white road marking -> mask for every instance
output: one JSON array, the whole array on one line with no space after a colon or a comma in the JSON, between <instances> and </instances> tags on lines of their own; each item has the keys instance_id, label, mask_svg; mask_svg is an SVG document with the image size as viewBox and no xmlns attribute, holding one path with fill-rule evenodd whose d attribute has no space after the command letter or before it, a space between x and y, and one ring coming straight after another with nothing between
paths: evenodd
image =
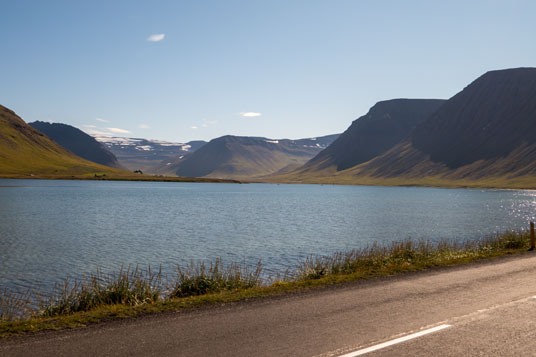
<instances>
[{"instance_id":1,"label":"white road marking","mask_svg":"<svg viewBox=\"0 0 536 357\"><path fill-rule=\"evenodd\" d=\"M490 313L497 309L509 307L519 304L536 300L536 295L528 297L478 310L467 314L454 317L441 321L437 321L433 324L427 326L431 326L441 324L436 327L424 330L418 333L408 335L404 337L394 339L388 342L352 352L347 352L360 347L355 345L353 348L345 347L322 354L314 356L316 357L326 357L330 356L349 357L357 356L377 350L413 338L437 331L444 328L450 327L458 323L473 319L482 314L483 313ZM398 334L400 337L402 334ZM341 353L347 353L342 355Z\"/></svg>"},{"instance_id":2,"label":"white road marking","mask_svg":"<svg viewBox=\"0 0 536 357\"><path fill-rule=\"evenodd\" d=\"M376 345L362 349L340 356L341 357L353 357L358 356L391 346L400 343L423 336L429 334L451 327L452 325L447 324L443 324L435 327L405 336Z\"/></svg>"}]
</instances>

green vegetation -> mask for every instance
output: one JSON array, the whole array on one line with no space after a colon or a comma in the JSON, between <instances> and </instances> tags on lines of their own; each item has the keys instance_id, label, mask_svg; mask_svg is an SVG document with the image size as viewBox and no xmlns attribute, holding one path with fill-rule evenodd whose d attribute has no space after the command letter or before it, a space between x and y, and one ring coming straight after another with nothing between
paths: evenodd
<instances>
[{"instance_id":1,"label":"green vegetation","mask_svg":"<svg viewBox=\"0 0 536 357\"><path fill-rule=\"evenodd\" d=\"M266 177L262 179L255 179L255 181L268 183L311 184L350 185L383 186L397 186L401 187L405 186L426 187L457 188L492 189L536 189L536 178L531 175L526 175L514 177L507 175L486 177L477 179L467 178L452 178L439 175L420 177L406 177L402 176L394 177L378 177L355 174L349 170L338 172L327 169L314 175L302 175L290 173L272 177Z\"/></svg>"},{"instance_id":2,"label":"green vegetation","mask_svg":"<svg viewBox=\"0 0 536 357\"><path fill-rule=\"evenodd\" d=\"M221 259L217 259L215 262L211 262L209 266L202 262L198 264L191 264L184 270L178 267L178 275L170 293L169 298L196 296L228 290L241 290L257 287L263 285L261 278L262 266L259 261L256 270L252 272L245 264L240 265L236 264L232 264L226 267L222 265Z\"/></svg>"},{"instance_id":3,"label":"green vegetation","mask_svg":"<svg viewBox=\"0 0 536 357\"><path fill-rule=\"evenodd\" d=\"M12 111L0 105L0 148L0 176L7 177L18 176L29 177L40 174L49 175L60 175L64 174L77 175L93 172L105 172L109 174L124 174L124 171L97 164L83 159L64 149L46 136L28 125Z\"/></svg>"},{"instance_id":4,"label":"green vegetation","mask_svg":"<svg viewBox=\"0 0 536 357\"><path fill-rule=\"evenodd\" d=\"M120 304L130 306L156 302L160 299L161 293L160 282L161 276L160 271L156 274L152 273L150 269L146 273L141 271L137 267L133 270L122 270L116 275L104 276L99 272L80 282L76 281L71 285L67 280L59 293L49 298L47 302L41 304L41 310L39 313L43 316L55 316L90 310L100 306Z\"/></svg>"},{"instance_id":5,"label":"green vegetation","mask_svg":"<svg viewBox=\"0 0 536 357\"><path fill-rule=\"evenodd\" d=\"M21 179L37 179L60 180L85 180L108 181L137 181L160 182L185 182L208 183L243 183L240 181L228 179L204 178L172 177L166 176L157 176L138 174L131 174L127 172L123 172L120 174L111 174L108 172L93 172L91 173L79 174L75 175L63 174L54 175L46 174L20 175L12 174L0 174L0 178Z\"/></svg>"},{"instance_id":6,"label":"green vegetation","mask_svg":"<svg viewBox=\"0 0 536 357\"><path fill-rule=\"evenodd\" d=\"M338 253L324 257L311 257L300 263L296 271L281 278L262 279L262 268L260 262L255 270L251 270L244 264L223 265L221 261L217 260L208 265L203 263L191 264L185 269L178 268L175 278L164 284L161 272L143 271L137 268L123 270L115 275L104 275L99 272L81 281L66 282L46 299L30 292L20 295L0 291L0 337L39 331L79 327L112 319L134 317L152 313L180 310L295 292L302 290L355 281L450 265L463 264L483 259L523 252L529 248L529 234L525 230L487 237L481 240L458 243L443 241L436 243L407 240L393 243L387 246L373 245L367 248ZM37 307L31 302L36 300L40 302Z\"/></svg>"},{"instance_id":7,"label":"green vegetation","mask_svg":"<svg viewBox=\"0 0 536 357\"><path fill-rule=\"evenodd\" d=\"M56 179L114 180L129 181L155 181L178 182L238 182L232 180L204 179L175 177L154 176L137 174L127 171L97 164L83 159L66 150L43 134L27 124L11 110L0 105L0 178Z\"/></svg>"}]
</instances>

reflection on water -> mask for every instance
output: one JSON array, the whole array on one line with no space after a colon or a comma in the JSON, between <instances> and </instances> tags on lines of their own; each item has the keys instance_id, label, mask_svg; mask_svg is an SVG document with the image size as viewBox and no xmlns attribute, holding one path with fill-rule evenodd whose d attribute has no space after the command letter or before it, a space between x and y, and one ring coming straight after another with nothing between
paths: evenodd
<instances>
[{"instance_id":1,"label":"reflection on water","mask_svg":"<svg viewBox=\"0 0 536 357\"><path fill-rule=\"evenodd\" d=\"M106 271L117 271L122 265L135 264L157 266L161 264L166 272L172 271L175 263L185 264L192 260L221 258L228 262L245 262L255 265L259 259L269 273L283 272L294 267L299 260L311 254L320 255L353 248L363 247L374 242L386 243L410 237L417 239L475 239L487 234L526 227L536 213L536 191L526 191L442 189L402 187L331 186L327 185L209 184L181 183L21 180L0 180L0 286L21 289L39 284L44 290L67 276L76 277L93 272L99 267Z\"/></svg>"}]
</instances>

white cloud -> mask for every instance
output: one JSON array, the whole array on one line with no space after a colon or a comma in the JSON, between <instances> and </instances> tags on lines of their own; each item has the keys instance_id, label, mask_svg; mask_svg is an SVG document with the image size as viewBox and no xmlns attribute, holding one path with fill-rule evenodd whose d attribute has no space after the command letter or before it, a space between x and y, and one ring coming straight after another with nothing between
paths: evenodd
<instances>
[{"instance_id":1,"label":"white cloud","mask_svg":"<svg viewBox=\"0 0 536 357\"><path fill-rule=\"evenodd\" d=\"M194 129L198 129L198 127L196 126L192 126L189 128L196 130Z\"/></svg>"},{"instance_id":2,"label":"white cloud","mask_svg":"<svg viewBox=\"0 0 536 357\"><path fill-rule=\"evenodd\" d=\"M127 130L118 128L105 128L108 130L113 133L130 134L131 132Z\"/></svg>"},{"instance_id":3,"label":"white cloud","mask_svg":"<svg viewBox=\"0 0 536 357\"><path fill-rule=\"evenodd\" d=\"M83 125L83 127L90 128L98 128L94 125Z\"/></svg>"},{"instance_id":4,"label":"white cloud","mask_svg":"<svg viewBox=\"0 0 536 357\"><path fill-rule=\"evenodd\" d=\"M107 123L110 121L100 118L99 118L94 119L100 122Z\"/></svg>"},{"instance_id":5,"label":"white cloud","mask_svg":"<svg viewBox=\"0 0 536 357\"><path fill-rule=\"evenodd\" d=\"M165 34L152 34L154 35L150 35L147 39L147 41L152 42L159 42L163 40L165 38Z\"/></svg>"},{"instance_id":6,"label":"white cloud","mask_svg":"<svg viewBox=\"0 0 536 357\"><path fill-rule=\"evenodd\" d=\"M146 124L140 124L139 127L141 129L150 129L150 126Z\"/></svg>"},{"instance_id":7,"label":"white cloud","mask_svg":"<svg viewBox=\"0 0 536 357\"><path fill-rule=\"evenodd\" d=\"M261 113L257 112L242 112L241 111L240 116L245 117L258 117L262 115Z\"/></svg>"},{"instance_id":8,"label":"white cloud","mask_svg":"<svg viewBox=\"0 0 536 357\"><path fill-rule=\"evenodd\" d=\"M94 129L88 129L84 131L91 135L108 136L114 135L113 134L107 131L105 131Z\"/></svg>"}]
</instances>

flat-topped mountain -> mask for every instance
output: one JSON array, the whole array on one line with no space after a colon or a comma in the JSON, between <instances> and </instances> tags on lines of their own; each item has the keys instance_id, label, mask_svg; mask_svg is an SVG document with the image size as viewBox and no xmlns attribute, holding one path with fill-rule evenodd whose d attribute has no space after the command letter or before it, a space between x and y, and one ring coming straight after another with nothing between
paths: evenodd
<instances>
[{"instance_id":1,"label":"flat-topped mountain","mask_svg":"<svg viewBox=\"0 0 536 357\"><path fill-rule=\"evenodd\" d=\"M410 137L398 146L357 169L355 173L383 178L402 177L416 178L421 177L437 177L456 180L465 179L473 180L494 179L512 180L527 175L536 175L536 68L519 68L486 73L450 99L436 112L425 121L418 125Z\"/></svg>"},{"instance_id":2,"label":"flat-topped mountain","mask_svg":"<svg viewBox=\"0 0 536 357\"><path fill-rule=\"evenodd\" d=\"M85 160L68 151L44 134L27 124L11 110L0 105L0 176L28 176L41 174L50 175L81 174L101 172L123 172Z\"/></svg>"},{"instance_id":3,"label":"flat-topped mountain","mask_svg":"<svg viewBox=\"0 0 536 357\"><path fill-rule=\"evenodd\" d=\"M225 136L214 139L195 152L174 165L177 176L196 177L243 178L253 178L290 170L302 165L334 141L339 134L315 138L294 140L286 139L272 139L256 137Z\"/></svg>"},{"instance_id":4,"label":"flat-topped mountain","mask_svg":"<svg viewBox=\"0 0 536 357\"><path fill-rule=\"evenodd\" d=\"M118 168L122 168L114 154L107 150L102 144L98 142L91 136L77 128L66 124L36 121L28 124L46 135L64 148L87 160L107 166Z\"/></svg>"},{"instance_id":5,"label":"flat-topped mountain","mask_svg":"<svg viewBox=\"0 0 536 357\"><path fill-rule=\"evenodd\" d=\"M519 68L487 72L457 94L442 104L425 119L417 123L414 129L408 136L388 150L365 161L357 153L353 152L350 144L342 145L342 139L335 143L341 146L339 151L329 147L325 153L350 151L346 160L335 161L331 156L321 153L318 157L327 156L325 160L314 166L309 163L303 168L277 178L278 181L321 182L356 184L467 186L527 188L536 188L536 68ZM339 171L318 169L324 161L343 169ZM362 145L374 142L373 135L356 138ZM349 168L345 163L356 164ZM319 161L317 157L312 162Z\"/></svg>"},{"instance_id":6,"label":"flat-topped mountain","mask_svg":"<svg viewBox=\"0 0 536 357\"><path fill-rule=\"evenodd\" d=\"M120 164L130 170L141 170L145 173L156 174L167 174L175 175L175 171L171 166L197 150L207 143L204 141L192 141L185 143L172 142L139 138L132 138L99 136L93 137L116 156Z\"/></svg>"},{"instance_id":7,"label":"flat-topped mountain","mask_svg":"<svg viewBox=\"0 0 536 357\"><path fill-rule=\"evenodd\" d=\"M328 169L332 171L341 171L365 162L387 151L407 137L417 125L438 109L446 101L437 99L394 99L379 102L372 107L367 114L355 120L347 130L340 135L340 137L306 164L301 170L303 173L312 172Z\"/></svg>"}]
</instances>

